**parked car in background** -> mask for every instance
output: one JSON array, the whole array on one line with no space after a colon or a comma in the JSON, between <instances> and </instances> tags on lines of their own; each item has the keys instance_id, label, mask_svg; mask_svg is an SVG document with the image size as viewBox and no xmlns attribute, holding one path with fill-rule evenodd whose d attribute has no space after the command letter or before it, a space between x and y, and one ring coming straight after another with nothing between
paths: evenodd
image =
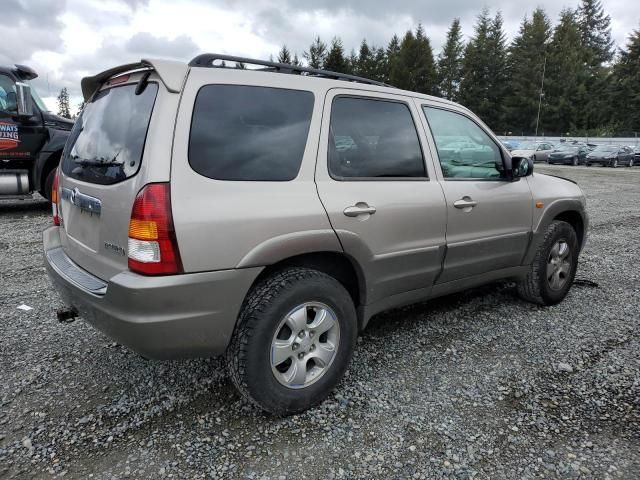
<instances>
[{"instance_id":1,"label":"parked car in background","mask_svg":"<svg viewBox=\"0 0 640 480\"><path fill-rule=\"evenodd\" d=\"M634 151L629 147L614 145L597 145L594 150L587 155L585 163L588 167L594 164L600 164L604 166L609 166L615 168L621 165L633 166L634 162Z\"/></svg>"},{"instance_id":2,"label":"parked car in background","mask_svg":"<svg viewBox=\"0 0 640 480\"><path fill-rule=\"evenodd\" d=\"M584 144L576 143L578 144L564 144L554 149L549 155L547 163L552 164L569 164L575 166L582 164L584 164L586 157L589 152L588 147Z\"/></svg>"},{"instance_id":3,"label":"parked car in background","mask_svg":"<svg viewBox=\"0 0 640 480\"><path fill-rule=\"evenodd\" d=\"M501 142L507 149L510 152L519 146L520 142L515 140L504 140Z\"/></svg>"},{"instance_id":4,"label":"parked car in background","mask_svg":"<svg viewBox=\"0 0 640 480\"><path fill-rule=\"evenodd\" d=\"M534 161L547 161L550 153L554 150L554 146L550 143L546 142L540 142L526 141L519 144L517 148L513 149L510 154L514 157L521 157L530 158Z\"/></svg>"},{"instance_id":5,"label":"parked car in background","mask_svg":"<svg viewBox=\"0 0 640 480\"><path fill-rule=\"evenodd\" d=\"M636 165L640 166L640 146L635 146L634 148L633 146L634 154L634 165Z\"/></svg>"}]
</instances>

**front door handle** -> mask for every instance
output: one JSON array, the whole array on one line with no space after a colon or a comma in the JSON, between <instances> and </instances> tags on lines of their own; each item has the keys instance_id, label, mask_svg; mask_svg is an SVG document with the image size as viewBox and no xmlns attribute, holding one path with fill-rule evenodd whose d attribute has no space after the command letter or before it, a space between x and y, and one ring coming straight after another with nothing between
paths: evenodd
<instances>
[{"instance_id":1,"label":"front door handle","mask_svg":"<svg viewBox=\"0 0 640 480\"><path fill-rule=\"evenodd\" d=\"M347 207L343 210L344 215L350 217L356 217L360 215L372 215L376 213L376 207L370 206L364 202L358 202L356 205Z\"/></svg>"},{"instance_id":2,"label":"front door handle","mask_svg":"<svg viewBox=\"0 0 640 480\"><path fill-rule=\"evenodd\" d=\"M453 204L455 208L462 209L466 211L470 211L472 208L476 206L478 202L477 202L473 200L468 196L464 196L463 198L456 201Z\"/></svg>"}]
</instances>

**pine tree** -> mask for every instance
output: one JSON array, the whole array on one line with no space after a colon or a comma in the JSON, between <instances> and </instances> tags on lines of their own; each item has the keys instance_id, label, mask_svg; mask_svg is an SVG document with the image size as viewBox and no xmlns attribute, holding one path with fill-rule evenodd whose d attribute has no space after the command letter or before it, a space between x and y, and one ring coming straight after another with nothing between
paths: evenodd
<instances>
[{"instance_id":1,"label":"pine tree","mask_svg":"<svg viewBox=\"0 0 640 480\"><path fill-rule=\"evenodd\" d=\"M348 73L348 63L345 57L342 41L338 37L334 37L331 43L331 45L325 59L323 68L327 70L342 73Z\"/></svg>"},{"instance_id":2,"label":"pine tree","mask_svg":"<svg viewBox=\"0 0 640 480\"><path fill-rule=\"evenodd\" d=\"M438 74L438 93L445 98L453 101L457 100L460 80L462 75L462 64L464 49L462 38L462 33L459 18L455 18L452 23L447 33L446 41L442 51L438 58L437 72Z\"/></svg>"},{"instance_id":3,"label":"pine tree","mask_svg":"<svg viewBox=\"0 0 640 480\"><path fill-rule=\"evenodd\" d=\"M353 70L354 74L360 76L367 78L372 78L376 75L375 68L375 62L374 53L364 38L361 43L359 51Z\"/></svg>"},{"instance_id":4,"label":"pine tree","mask_svg":"<svg viewBox=\"0 0 640 480\"><path fill-rule=\"evenodd\" d=\"M289 50L286 45L283 45L278 55L277 60L278 63L291 64L292 62L291 54Z\"/></svg>"},{"instance_id":5,"label":"pine tree","mask_svg":"<svg viewBox=\"0 0 640 480\"><path fill-rule=\"evenodd\" d=\"M415 36L411 30L406 32L400 45L399 51L389 73L391 83L399 88L421 93L433 94L436 86L436 72L432 49L428 37L425 35L423 27L419 25L416 31Z\"/></svg>"},{"instance_id":6,"label":"pine tree","mask_svg":"<svg viewBox=\"0 0 640 480\"><path fill-rule=\"evenodd\" d=\"M547 40L552 36L551 23L543 9L537 8L533 13L531 20L525 17L522 22L520 28L509 49L508 66L510 80L508 93L505 99L506 113L506 126L516 132L524 132L529 133L534 131L537 117L541 91L543 70L546 70ZM541 126L538 131L544 131L544 122ZM544 112L541 112L541 118L544 118Z\"/></svg>"},{"instance_id":7,"label":"pine tree","mask_svg":"<svg viewBox=\"0 0 640 480\"><path fill-rule=\"evenodd\" d=\"M460 84L460 90L459 94L460 102L473 111L492 127L488 120L492 114L493 106L489 98L489 90L492 84L488 71L488 66L490 61L489 42L489 34L491 23L488 9L484 8L479 15L474 26L474 34L465 47L462 68L463 75Z\"/></svg>"},{"instance_id":8,"label":"pine tree","mask_svg":"<svg viewBox=\"0 0 640 480\"><path fill-rule=\"evenodd\" d=\"M297 55L297 53L294 53L294 56L292 61L292 65L296 66L300 66L302 65Z\"/></svg>"},{"instance_id":9,"label":"pine tree","mask_svg":"<svg viewBox=\"0 0 640 480\"><path fill-rule=\"evenodd\" d=\"M504 100L507 94L509 81L507 63L507 58L506 35L503 28L503 18L501 12L498 10L490 25L488 35L489 61L487 72L488 74L488 84L487 95L489 102L492 107L490 114L486 116L487 123L496 131L506 131L505 116L505 109Z\"/></svg>"},{"instance_id":10,"label":"pine tree","mask_svg":"<svg viewBox=\"0 0 640 480\"><path fill-rule=\"evenodd\" d=\"M79 117L83 110L85 106L85 102L83 99L77 106L77 111L73 118L75 118Z\"/></svg>"},{"instance_id":11,"label":"pine tree","mask_svg":"<svg viewBox=\"0 0 640 480\"><path fill-rule=\"evenodd\" d=\"M67 118L71 118L69 99L68 91L64 86L57 97L58 109L58 115Z\"/></svg>"},{"instance_id":12,"label":"pine tree","mask_svg":"<svg viewBox=\"0 0 640 480\"><path fill-rule=\"evenodd\" d=\"M640 132L640 29L632 32L628 39L626 48L620 49L619 57L613 67L613 71L609 84L611 94L609 96L611 107L609 123L619 122L621 127L631 132Z\"/></svg>"},{"instance_id":13,"label":"pine tree","mask_svg":"<svg viewBox=\"0 0 640 480\"><path fill-rule=\"evenodd\" d=\"M581 36L583 46L588 50L588 56L587 61L590 66L598 66L604 63L612 60L614 53L614 44L611 37L611 30L610 26L611 20L610 16L605 14L600 0L582 0L577 12L577 20L579 25Z\"/></svg>"},{"instance_id":14,"label":"pine tree","mask_svg":"<svg viewBox=\"0 0 640 480\"><path fill-rule=\"evenodd\" d=\"M580 125L583 112L583 100L585 96L585 73L582 43L579 26L576 19L575 11L565 8L560 14L559 22L555 27L551 42L548 49L545 86L545 96L543 100L544 121L540 121L545 126L545 130L560 134L575 134Z\"/></svg>"},{"instance_id":15,"label":"pine tree","mask_svg":"<svg viewBox=\"0 0 640 480\"><path fill-rule=\"evenodd\" d=\"M399 63L400 45L400 41L398 36L394 34L389 43L386 49L385 55L386 59L386 66L385 81L394 86L397 86L395 82L399 75L399 71L400 67Z\"/></svg>"},{"instance_id":16,"label":"pine tree","mask_svg":"<svg viewBox=\"0 0 640 480\"><path fill-rule=\"evenodd\" d=\"M316 36L308 51L303 53L303 57L307 60L309 67L319 69L323 68L326 61L327 53L327 47L325 43L321 41L320 37Z\"/></svg>"}]
</instances>

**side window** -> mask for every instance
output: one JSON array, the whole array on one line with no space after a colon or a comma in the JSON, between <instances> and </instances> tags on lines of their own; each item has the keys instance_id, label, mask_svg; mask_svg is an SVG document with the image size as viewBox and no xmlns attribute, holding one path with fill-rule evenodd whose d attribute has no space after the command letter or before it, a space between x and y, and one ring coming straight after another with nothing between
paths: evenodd
<instances>
[{"instance_id":1,"label":"side window","mask_svg":"<svg viewBox=\"0 0 640 480\"><path fill-rule=\"evenodd\" d=\"M435 141L443 176L450 179L463 178L494 179L501 178L503 169L502 158L499 147L495 143L475 122L463 115L455 112L423 106L423 109Z\"/></svg>"},{"instance_id":2,"label":"side window","mask_svg":"<svg viewBox=\"0 0 640 480\"><path fill-rule=\"evenodd\" d=\"M16 94L15 83L6 75L0 73L0 111L8 113L12 113L17 111L17 99Z\"/></svg>"},{"instance_id":3,"label":"side window","mask_svg":"<svg viewBox=\"0 0 640 480\"><path fill-rule=\"evenodd\" d=\"M196 97L192 120L189 144L189 162L194 171L209 178L220 180L255 181L288 181L294 179L298 174L306 146L314 103L313 92L275 88L234 85L206 85L201 88Z\"/></svg>"},{"instance_id":4,"label":"side window","mask_svg":"<svg viewBox=\"0 0 640 480\"><path fill-rule=\"evenodd\" d=\"M390 101L340 96L333 99L330 123L329 146L329 170L332 175L343 178L418 177L426 177L424 161L415 125L407 104Z\"/></svg>"}]
</instances>

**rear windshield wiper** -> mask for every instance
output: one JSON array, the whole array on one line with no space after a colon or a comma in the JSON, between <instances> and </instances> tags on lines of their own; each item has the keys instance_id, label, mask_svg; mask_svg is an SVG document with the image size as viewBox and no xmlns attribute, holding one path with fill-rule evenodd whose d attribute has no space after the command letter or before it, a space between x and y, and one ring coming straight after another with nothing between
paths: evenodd
<instances>
[{"instance_id":1,"label":"rear windshield wiper","mask_svg":"<svg viewBox=\"0 0 640 480\"><path fill-rule=\"evenodd\" d=\"M125 164L123 161L117 161L120 151L112 158L113 159L108 160L101 157L99 159L98 157L91 159L83 159L76 155L71 157L74 162L80 166L84 167L89 166L99 166L103 167L108 166L116 166Z\"/></svg>"}]
</instances>

